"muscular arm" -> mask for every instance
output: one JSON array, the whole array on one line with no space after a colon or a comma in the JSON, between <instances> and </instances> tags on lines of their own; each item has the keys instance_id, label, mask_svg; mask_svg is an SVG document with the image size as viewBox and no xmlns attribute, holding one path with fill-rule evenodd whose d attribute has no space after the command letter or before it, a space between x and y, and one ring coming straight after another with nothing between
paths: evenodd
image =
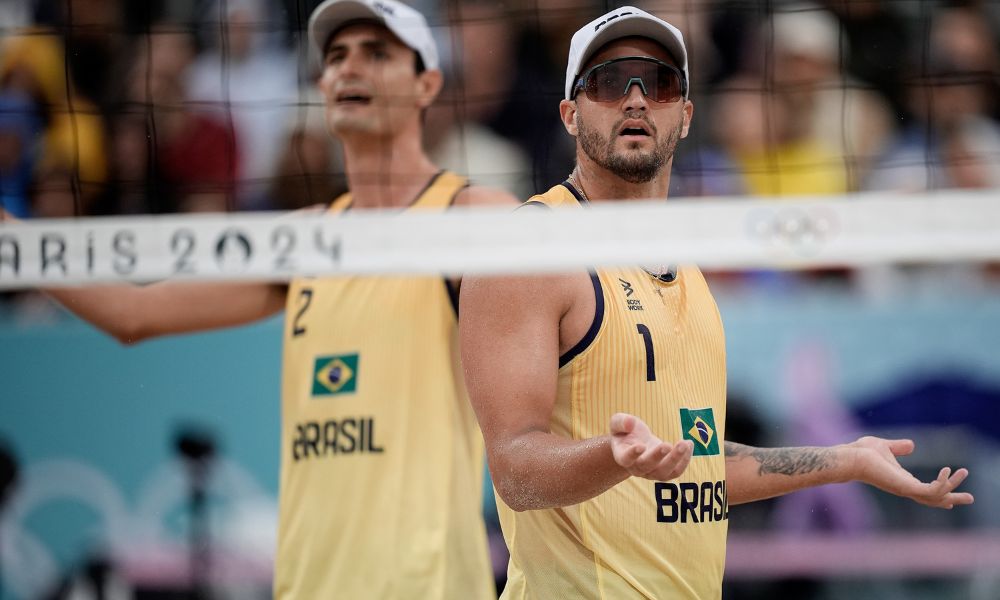
<instances>
[{"instance_id":1,"label":"muscular arm","mask_svg":"<svg viewBox=\"0 0 1000 600\"><path fill-rule=\"evenodd\" d=\"M690 458L691 446L683 443L672 446L652 437L639 420L626 415L614 415L609 434L578 441L552 433L549 426L555 401L560 350L560 322L571 307L573 276L547 277L466 278L461 295L460 327L463 363L470 396L484 435L491 470L498 493L514 511L572 505L596 496L633 474L668 479L682 472Z\"/></svg>"},{"instance_id":2,"label":"muscular arm","mask_svg":"<svg viewBox=\"0 0 1000 600\"><path fill-rule=\"evenodd\" d=\"M925 505L949 509L956 505L973 503L972 494L953 492L969 473L966 469L957 469L953 475L948 467L942 468L936 480L928 483L921 482L899 464L895 457L911 453L914 447L911 440L888 440L866 436L853 443L829 447L757 448L725 441L725 458L729 503L734 505L777 496L805 488L830 483L860 481L896 495L910 498Z\"/></svg>"},{"instance_id":3,"label":"muscular arm","mask_svg":"<svg viewBox=\"0 0 1000 600\"><path fill-rule=\"evenodd\" d=\"M121 285L50 289L46 293L72 312L125 344L132 344L152 337L221 328L244 324L265 318L282 310L285 302L285 286L267 283L207 283L164 282L145 286Z\"/></svg>"},{"instance_id":4,"label":"muscular arm","mask_svg":"<svg viewBox=\"0 0 1000 600\"><path fill-rule=\"evenodd\" d=\"M730 504L739 504L778 496L803 488L830 483L846 481L844 457L836 448L802 447L778 448L757 448L728 441L724 443L728 499Z\"/></svg>"}]
</instances>

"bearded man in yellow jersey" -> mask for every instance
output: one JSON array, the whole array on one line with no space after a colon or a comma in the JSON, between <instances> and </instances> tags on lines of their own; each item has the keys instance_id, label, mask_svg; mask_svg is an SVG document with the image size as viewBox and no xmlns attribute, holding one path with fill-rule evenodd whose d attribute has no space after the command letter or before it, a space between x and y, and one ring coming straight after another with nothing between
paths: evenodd
<instances>
[{"instance_id":1,"label":"bearded man in yellow jersey","mask_svg":"<svg viewBox=\"0 0 1000 600\"><path fill-rule=\"evenodd\" d=\"M466 380L484 437L500 508L501 523L511 555L504 598L704 599L721 597L728 505L777 496L812 485L857 480L928 505L945 508L974 501L970 494L954 492L968 471L943 469L935 482L921 483L895 461L913 450L912 441L866 438L836 447L757 449L725 441L726 373L723 327L714 301L698 268L633 267L539 277L466 278L462 291L461 337ZM667 197L673 149L687 134L694 108L688 97L687 55L681 33L673 26L636 8L623 6L582 27L572 39L561 118L567 131L577 139L577 166L567 181L526 203L546 210L584 210L589 203Z\"/></svg>"},{"instance_id":2,"label":"bearded man in yellow jersey","mask_svg":"<svg viewBox=\"0 0 1000 600\"><path fill-rule=\"evenodd\" d=\"M278 599L378 598L465 599L495 598L481 509L482 449L457 360L457 282L435 277L340 277L293 280L289 286L266 283L218 284L165 282L143 287L120 286L51 290L50 294L80 316L127 344L158 336L242 325L285 311L279 528L274 593ZM328 0L315 9L308 24L311 41L323 55L321 88L329 131L342 142L350 192L332 201L329 211L374 209L443 210L452 205L517 204L508 193L468 185L464 178L437 168L422 149L422 113L434 100L443 85L437 50L424 16L395 0Z\"/></svg>"}]
</instances>

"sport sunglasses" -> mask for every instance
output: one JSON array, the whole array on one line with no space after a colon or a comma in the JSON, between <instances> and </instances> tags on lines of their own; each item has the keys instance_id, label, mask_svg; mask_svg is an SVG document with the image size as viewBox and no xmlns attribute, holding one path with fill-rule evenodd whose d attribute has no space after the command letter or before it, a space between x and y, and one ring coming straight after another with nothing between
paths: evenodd
<instances>
[{"instance_id":1,"label":"sport sunglasses","mask_svg":"<svg viewBox=\"0 0 1000 600\"><path fill-rule=\"evenodd\" d=\"M687 82L679 69L662 61L650 57L638 56L631 56L613 59L593 66L580 76L574 86L571 99L575 99L580 90L584 91L588 99L595 102L609 102L618 100L627 94L633 84L639 85L644 95L651 100L658 103L675 102L687 96Z\"/></svg>"}]
</instances>

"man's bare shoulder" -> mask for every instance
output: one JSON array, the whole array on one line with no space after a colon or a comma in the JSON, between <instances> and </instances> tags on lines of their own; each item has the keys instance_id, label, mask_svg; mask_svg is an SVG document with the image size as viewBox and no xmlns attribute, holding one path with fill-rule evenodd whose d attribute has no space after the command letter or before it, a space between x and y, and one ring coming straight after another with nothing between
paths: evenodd
<instances>
[{"instance_id":1,"label":"man's bare shoulder","mask_svg":"<svg viewBox=\"0 0 1000 600\"><path fill-rule=\"evenodd\" d=\"M520 204L520 200L510 193L502 189L482 186L477 186L473 185L466 188L459 193L455 199L454 206L506 206L513 207Z\"/></svg>"}]
</instances>

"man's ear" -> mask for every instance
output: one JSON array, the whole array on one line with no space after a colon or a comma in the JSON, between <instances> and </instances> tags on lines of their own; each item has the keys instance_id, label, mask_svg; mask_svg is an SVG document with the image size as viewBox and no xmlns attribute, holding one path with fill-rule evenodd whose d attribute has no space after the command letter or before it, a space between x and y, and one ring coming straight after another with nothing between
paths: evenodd
<instances>
[{"instance_id":1,"label":"man's ear","mask_svg":"<svg viewBox=\"0 0 1000 600\"><path fill-rule=\"evenodd\" d=\"M439 70L435 69L433 70L426 70L418 75L417 80L417 102L419 107L423 109L429 107L434 101L442 89L443 83L443 73Z\"/></svg>"},{"instance_id":2,"label":"man's ear","mask_svg":"<svg viewBox=\"0 0 1000 600\"><path fill-rule=\"evenodd\" d=\"M683 109L683 124L681 134L682 139L687 137L694 111L693 104L690 100L686 100Z\"/></svg>"},{"instance_id":3,"label":"man's ear","mask_svg":"<svg viewBox=\"0 0 1000 600\"><path fill-rule=\"evenodd\" d=\"M577 104L575 101L562 99L559 106L562 123L569 134L575 137L578 135L577 118L578 113L577 108Z\"/></svg>"}]
</instances>

